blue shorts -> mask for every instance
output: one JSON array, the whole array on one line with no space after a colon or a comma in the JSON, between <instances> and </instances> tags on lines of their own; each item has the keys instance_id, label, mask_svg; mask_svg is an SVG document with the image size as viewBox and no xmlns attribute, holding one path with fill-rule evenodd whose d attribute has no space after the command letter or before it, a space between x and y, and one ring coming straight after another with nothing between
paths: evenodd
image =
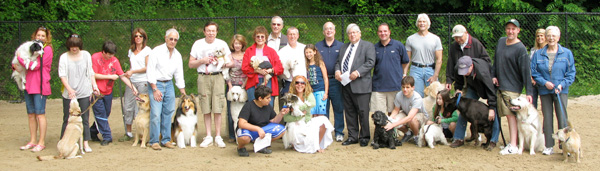
<instances>
[{"instance_id":1,"label":"blue shorts","mask_svg":"<svg viewBox=\"0 0 600 171\"><path fill-rule=\"evenodd\" d=\"M325 115L327 114L326 109L327 111L327 100L322 100L325 93L324 91L316 91L318 92L313 92L314 98L315 96L316 106L311 109L311 114L320 114Z\"/></svg>"},{"instance_id":2,"label":"blue shorts","mask_svg":"<svg viewBox=\"0 0 600 171\"><path fill-rule=\"evenodd\" d=\"M285 132L287 130L286 129L283 125L275 123L269 123L269 124L261 128L264 130L265 134L267 133L271 133L272 136L270 137L274 138L279 136ZM259 136L258 132L248 130L244 129L238 129L237 132L238 137L247 136L248 136L252 139L250 140L253 141L257 138L259 137Z\"/></svg>"},{"instance_id":3,"label":"blue shorts","mask_svg":"<svg viewBox=\"0 0 600 171\"><path fill-rule=\"evenodd\" d=\"M24 93L26 105L27 113L30 114L45 114L46 102L47 96L46 96L39 94L28 94L26 90Z\"/></svg>"}]
</instances>

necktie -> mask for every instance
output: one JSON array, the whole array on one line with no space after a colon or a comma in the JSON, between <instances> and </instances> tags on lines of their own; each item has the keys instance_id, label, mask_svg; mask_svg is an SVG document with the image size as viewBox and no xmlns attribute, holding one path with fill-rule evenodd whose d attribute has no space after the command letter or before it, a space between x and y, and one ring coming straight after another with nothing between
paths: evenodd
<instances>
[{"instance_id":1,"label":"necktie","mask_svg":"<svg viewBox=\"0 0 600 171\"><path fill-rule=\"evenodd\" d=\"M348 71L348 66L349 62L352 52L354 45L355 44L352 44L349 52L348 53L348 54L345 60L344 59L343 68L343 73L347 71Z\"/></svg>"}]
</instances>

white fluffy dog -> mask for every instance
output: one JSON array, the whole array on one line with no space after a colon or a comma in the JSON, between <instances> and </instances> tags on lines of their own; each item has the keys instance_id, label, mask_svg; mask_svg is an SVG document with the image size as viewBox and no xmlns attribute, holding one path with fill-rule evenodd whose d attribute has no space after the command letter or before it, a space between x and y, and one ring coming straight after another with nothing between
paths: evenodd
<instances>
[{"instance_id":1,"label":"white fluffy dog","mask_svg":"<svg viewBox=\"0 0 600 171\"><path fill-rule=\"evenodd\" d=\"M433 111L432 109L436 102L436 99L438 92L445 89L443 85L438 81L434 81L428 86L424 89L425 98L424 96L423 99L423 104L425 108L426 112L432 116ZM430 119L432 118L427 118Z\"/></svg>"},{"instance_id":2,"label":"white fluffy dog","mask_svg":"<svg viewBox=\"0 0 600 171\"><path fill-rule=\"evenodd\" d=\"M20 90L25 90L25 81L26 83L25 77L28 69L34 69L37 65L37 57L43 55L43 45L41 41L27 41L19 46L15 53L15 55L11 63L13 64L17 64L16 70L12 73L11 77L15 80ZM18 58L20 58L24 61L25 67L19 64ZM20 70L22 72L17 72ZM30 67L30 63L32 63L31 65Z\"/></svg>"},{"instance_id":3,"label":"white fluffy dog","mask_svg":"<svg viewBox=\"0 0 600 171\"><path fill-rule=\"evenodd\" d=\"M292 77L292 72L293 72L295 68L299 63L296 59L291 59L284 61L282 66L284 70L282 75L281 76L285 79L293 78Z\"/></svg>"},{"instance_id":4,"label":"white fluffy dog","mask_svg":"<svg viewBox=\"0 0 600 171\"><path fill-rule=\"evenodd\" d=\"M231 68L223 68L224 65L231 62L231 60L227 57L225 56L224 49L216 49L212 55L217 59L211 63L214 65L216 65L216 68L221 68L224 79L229 79L229 69Z\"/></svg>"},{"instance_id":5,"label":"white fluffy dog","mask_svg":"<svg viewBox=\"0 0 600 171\"><path fill-rule=\"evenodd\" d=\"M540 123L538 113L531 103L530 103L523 97L519 97L510 101L511 105L512 105L511 110L517 112L517 124L519 144L519 149L518 154L522 154L525 148L530 149L530 155L535 155L535 151L540 151L544 150L545 142L542 126Z\"/></svg>"},{"instance_id":6,"label":"white fluffy dog","mask_svg":"<svg viewBox=\"0 0 600 171\"><path fill-rule=\"evenodd\" d=\"M241 110L247 100L247 95L246 90L242 87L244 86L234 86L228 91L227 96L227 100L231 101L231 116L233 120L234 125L234 129L238 128L237 127L238 121L238 117Z\"/></svg>"},{"instance_id":7,"label":"white fluffy dog","mask_svg":"<svg viewBox=\"0 0 600 171\"><path fill-rule=\"evenodd\" d=\"M432 124L428 125L423 125L420 130L419 132L418 143L417 142L418 147L422 147L424 142L426 142L429 147L433 149L435 144L435 142L440 142L445 145L449 145L443 133L442 127L438 124Z\"/></svg>"}]
</instances>

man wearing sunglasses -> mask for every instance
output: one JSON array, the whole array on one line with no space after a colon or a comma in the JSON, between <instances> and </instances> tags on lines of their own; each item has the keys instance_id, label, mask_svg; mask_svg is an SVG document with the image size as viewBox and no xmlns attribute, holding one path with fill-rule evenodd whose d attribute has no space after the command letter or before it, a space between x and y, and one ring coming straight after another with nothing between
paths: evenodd
<instances>
[{"instance_id":1,"label":"man wearing sunglasses","mask_svg":"<svg viewBox=\"0 0 600 171\"><path fill-rule=\"evenodd\" d=\"M272 31L269 35L267 41L267 46L272 48L276 50L277 51L282 48L288 44L288 37L286 37L286 35L281 33L281 32L283 28L284 27L282 18L279 16L274 16L271 21L271 24L270 24Z\"/></svg>"}]
</instances>

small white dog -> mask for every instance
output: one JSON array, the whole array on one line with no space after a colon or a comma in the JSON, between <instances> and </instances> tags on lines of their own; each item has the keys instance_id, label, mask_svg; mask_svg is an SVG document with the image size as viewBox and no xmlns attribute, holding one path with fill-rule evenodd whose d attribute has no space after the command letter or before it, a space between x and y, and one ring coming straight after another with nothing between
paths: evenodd
<instances>
[{"instance_id":1,"label":"small white dog","mask_svg":"<svg viewBox=\"0 0 600 171\"><path fill-rule=\"evenodd\" d=\"M424 142L426 142L429 147L433 149L435 144L435 142L440 142L445 145L449 145L443 133L442 127L438 124L432 124L428 125L423 125L420 130L419 132L418 143L417 142L418 147L422 147Z\"/></svg>"},{"instance_id":2,"label":"small white dog","mask_svg":"<svg viewBox=\"0 0 600 171\"><path fill-rule=\"evenodd\" d=\"M238 117L241 110L247 100L247 95L246 90L241 87L245 87L243 85L241 86L234 86L228 91L227 96L227 100L231 101L231 116L233 120L234 125L234 129L237 128Z\"/></svg>"},{"instance_id":3,"label":"small white dog","mask_svg":"<svg viewBox=\"0 0 600 171\"><path fill-rule=\"evenodd\" d=\"M284 70L282 75L280 76L284 78L282 79L287 79L292 78L293 75L292 75L295 68L299 63L296 59L290 59L285 61L284 62L282 66Z\"/></svg>"},{"instance_id":4,"label":"small white dog","mask_svg":"<svg viewBox=\"0 0 600 171\"><path fill-rule=\"evenodd\" d=\"M11 77L15 80L20 90L25 90L25 81L26 83L25 77L28 69L32 69L36 68L37 64L37 57L43 55L43 45L41 41L27 41L19 46L15 53L15 55L11 63L16 64L16 70L12 73ZM18 58L20 58L24 61L25 67L19 64ZM30 65L31 62L31 67Z\"/></svg>"},{"instance_id":5,"label":"small white dog","mask_svg":"<svg viewBox=\"0 0 600 171\"><path fill-rule=\"evenodd\" d=\"M518 154L522 154L525 148L530 149L530 155L535 155L535 151L543 151L545 146L545 141L542 126L540 123L538 113L536 109L523 97L519 97L510 101L511 105L512 105L511 110L517 112L517 124L519 143L519 149Z\"/></svg>"},{"instance_id":6,"label":"small white dog","mask_svg":"<svg viewBox=\"0 0 600 171\"><path fill-rule=\"evenodd\" d=\"M232 61L227 57L225 56L224 49L217 49L212 54L216 59L216 60L211 62L213 63L211 64L216 65L216 68L220 68L222 69L222 73L225 80L229 79L229 70L230 68L225 67L224 69L223 67L224 65L229 63Z\"/></svg>"}]
</instances>

